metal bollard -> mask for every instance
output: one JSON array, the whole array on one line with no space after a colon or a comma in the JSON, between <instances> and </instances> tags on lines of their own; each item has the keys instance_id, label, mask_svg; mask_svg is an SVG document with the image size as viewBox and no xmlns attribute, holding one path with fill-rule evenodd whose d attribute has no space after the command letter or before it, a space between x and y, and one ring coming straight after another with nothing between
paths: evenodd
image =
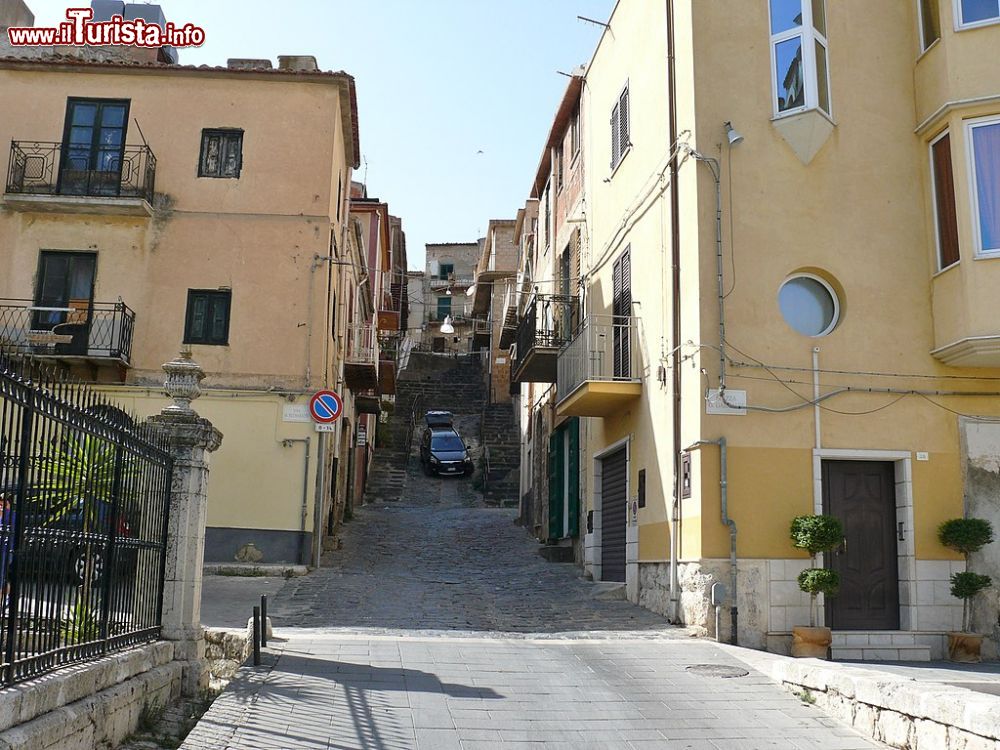
<instances>
[{"instance_id":1,"label":"metal bollard","mask_svg":"<svg viewBox=\"0 0 1000 750\"><path fill-rule=\"evenodd\" d=\"M259 666L261 662L260 645L260 606L253 606L253 631L252 635L253 643L253 656L254 666Z\"/></svg>"},{"instance_id":2,"label":"metal bollard","mask_svg":"<svg viewBox=\"0 0 1000 750\"><path fill-rule=\"evenodd\" d=\"M260 606L261 623L260 642L262 647L267 647L268 616L267 613L267 596L262 594Z\"/></svg>"}]
</instances>

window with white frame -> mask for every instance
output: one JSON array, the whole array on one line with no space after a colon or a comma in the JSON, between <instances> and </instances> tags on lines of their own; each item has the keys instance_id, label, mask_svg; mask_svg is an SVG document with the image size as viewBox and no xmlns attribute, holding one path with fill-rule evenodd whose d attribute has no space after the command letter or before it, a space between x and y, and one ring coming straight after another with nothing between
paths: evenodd
<instances>
[{"instance_id":1,"label":"window with white frame","mask_svg":"<svg viewBox=\"0 0 1000 750\"><path fill-rule=\"evenodd\" d=\"M819 109L831 115L825 7L825 0L770 0L770 39L772 66L773 105L775 114L779 116L809 109Z\"/></svg>"},{"instance_id":2,"label":"window with white frame","mask_svg":"<svg viewBox=\"0 0 1000 750\"><path fill-rule=\"evenodd\" d=\"M966 28L1000 22L1000 0L955 0L955 14L957 28Z\"/></svg>"},{"instance_id":3,"label":"window with white frame","mask_svg":"<svg viewBox=\"0 0 1000 750\"><path fill-rule=\"evenodd\" d=\"M973 207L977 255L1000 255L1000 116L971 121L966 125L972 187Z\"/></svg>"},{"instance_id":4,"label":"window with white frame","mask_svg":"<svg viewBox=\"0 0 1000 750\"><path fill-rule=\"evenodd\" d=\"M629 90L627 83L619 96L613 109L611 119L611 169L616 168L630 147Z\"/></svg>"},{"instance_id":5,"label":"window with white frame","mask_svg":"<svg viewBox=\"0 0 1000 750\"><path fill-rule=\"evenodd\" d=\"M925 51L936 41L940 38L939 17L939 13L938 0L918 0L918 12L920 28L921 48L921 52Z\"/></svg>"}]
</instances>

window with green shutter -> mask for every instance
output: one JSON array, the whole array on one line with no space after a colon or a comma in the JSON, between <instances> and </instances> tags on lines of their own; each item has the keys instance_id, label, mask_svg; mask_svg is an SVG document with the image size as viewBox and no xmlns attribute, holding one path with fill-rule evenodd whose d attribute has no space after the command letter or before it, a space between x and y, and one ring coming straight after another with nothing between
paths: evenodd
<instances>
[{"instance_id":1,"label":"window with green shutter","mask_svg":"<svg viewBox=\"0 0 1000 750\"><path fill-rule=\"evenodd\" d=\"M189 290L185 322L184 343L204 345L228 345L231 302L231 290Z\"/></svg>"}]
</instances>

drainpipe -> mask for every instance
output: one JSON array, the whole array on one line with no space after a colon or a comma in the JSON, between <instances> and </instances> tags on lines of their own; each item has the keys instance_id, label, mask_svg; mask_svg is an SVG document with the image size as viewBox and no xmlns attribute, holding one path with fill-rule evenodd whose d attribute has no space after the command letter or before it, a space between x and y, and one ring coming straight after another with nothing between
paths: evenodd
<instances>
[{"instance_id":1,"label":"drainpipe","mask_svg":"<svg viewBox=\"0 0 1000 750\"><path fill-rule=\"evenodd\" d=\"M287 448L296 443L305 443L304 467L302 497L298 560L301 565L307 562L305 558L305 545L304 538L306 531L306 523L308 515L308 503L309 471L311 440L310 438L302 438L298 439L285 439L281 441L282 446Z\"/></svg>"},{"instance_id":2,"label":"drainpipe","mask_svg":"<svg viewBox=\"0 0 1000 750\"><path fill-rule=\"evenodd\" d=\"M731 627L730 644L738 645L737 567L737 528L735 522L728 516L728 475L727 452L727 439L723 436L716 440L700 440L687 448L685 452L707 445L718 445L720 449L720 498L722 523L729 528L730 540L730 573L731 605L730 609Z\"/></svg>"},{"instance_id":3,"label":"drainpipe","mask_svg":"<svg viewBox=\"0 0 1000 750\"><path fill-rule=\"evenodd\" d=\"M679 561L681 502L681 455L678 449L681 444L681 365L680 355L681 333L681 278L680 267L681 249L680 242L677 150L674 145L678 136L676 110L676 75L674 9L673 0L666 0L667 67L668 81L668 148L671 154L670 167L672 298L672 338L671 345L674 355L674 364L672 371L673 407L672 411L673 495L671 518L671 537L670 552L671 568L670 591L672 622L677 623L681 622L679 579Z\"/></svg>"}]
</instances>

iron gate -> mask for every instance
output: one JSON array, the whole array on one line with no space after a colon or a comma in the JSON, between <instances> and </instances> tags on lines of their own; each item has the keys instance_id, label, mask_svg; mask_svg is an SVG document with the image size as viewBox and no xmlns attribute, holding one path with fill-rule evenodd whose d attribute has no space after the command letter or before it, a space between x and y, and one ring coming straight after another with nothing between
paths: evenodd
<instances>
[{"instance_id":1,"label":"iron gate","mask_svg":"<svg viewBox=\"0 0 1000 750\"><path fill-rule=\"evenodd\" d=\"M112 651L157 639L160 629L170 485L172 463L164 439L89 388L43 372L28 361L14 362L0 358L0 684L7 685L31 678L60 666L95 658Z\"/></svg>"}]
</instances>

